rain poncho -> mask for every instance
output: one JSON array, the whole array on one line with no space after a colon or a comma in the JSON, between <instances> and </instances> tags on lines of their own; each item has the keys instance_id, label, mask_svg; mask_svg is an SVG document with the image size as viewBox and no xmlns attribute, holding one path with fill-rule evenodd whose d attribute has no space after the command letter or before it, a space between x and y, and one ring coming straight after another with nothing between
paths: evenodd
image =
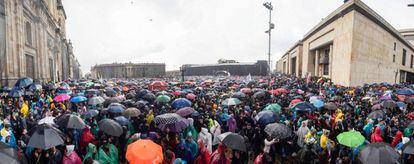
<instances>
[{"instance_id":1,"label":"rain poncho","mask_svg":"<svg viewBox=\"0 0 414 164\"><path fill-rule=\"evenodd\" d=\"M202 140L203 144L211 155L212 151L212 136L208 131L206 128L201 128L201 132L199 134L198 138Z\"/></svg>"},{"instance_id":2,"label":"rain poncho","mask_svg":"<svg viewBox=\"0 0 414 164\"><path fill-rule=\"evenodd\" d=\"M198 132L196 130L193 125L194 120L191 118L188 119L190 122L189 126L184 129L183 133L186 137L190 132L191 134L191 136L193 140L197 140L198 136Z\"/></svg>"},{"instance_id":3,"label":"rain poncho","mask_svg":"<svg viewBox=\"0 0 414 164\"><path fill-rule=\"evenodd\" d=\"M235 133L237 126L236 121L232 113L231 115L229 115L227 122L227 127L228 125L229 132L231 132Z\"/></svg>"},{"instance_id":4,"label":"rain poncho","mask_svg":"<svg viewBox=\"0 0 414 164\"><path fill-rule=\"evenodd\" d=\"M63 157L62 162L62 164L82 164L82 160L81 159L74 150L75 145L69 145L67 146L66 147L66 153Z\"/></svg>"},{"instance_id":5,"label":"rain poncho","mask_svg":"<svg viewBox=\"0 0 414 164\"><path fill-rule=\"evenodd\" d=\"M210 164L230 164L231 162L231 160L230 159L226 157L225 153L226 147L222 144L220 143L217 150L215 150L211 156Z\"/></svg>"},{"instance_id":6,"label":"rain poncho","mask_svg":"<svg viewBox=\"0 0 414 164\"><path fill-rule=\"evenodd\" d=\"M84 148L95 141L95 138L91 132L88 126L86 126L83 130L83 132L81 136L80 143L80 149L83 150L83 148Z\"/></svg>"},{"instance_id":7,"label":"rain poncho","mask_svg":"<svg viewBox=\"0 0 414 164\"><path fill-rule=\"evenodd\" d=\"M363 128L363 129L365 136L370 136L372 131L373 126L373 122L374 121L370 120L369 119L368 124L366 124Z\"/></svg>"},{"instance_id":8,"label":"rain poncho","mask_svg":"<svg viewBox=\"0 0 414 164\"><path fill-rule=\"evenodd\" d=\"M109 151L108 155L102 148L103 147L99 148L98 154L98 158L97 158L100 164L117 164L118 162L118 152L115 146L111 144L109 144Z\"/></svg>"},{"instance_id":9,"label":"rain poncho","mask_svg":"<svg viewBox=\"0 0 414 164\"><path fill-rule=\"evenodd\" d=\"M150 110L146 117L146 121L148 122L146 122L148 126L152 123L154 119L154 115L152 111L153 110Z\"/></svg>"},{"instance_id":10,"label":"rain poncho","mask_svg":"<svg viewBox=\"0 0 414 164\"><path fill-rule=\"evenodd\" d=\"M184 142L186 149L190 150L191 154L193 159L195 159L198 154L198 144L193 140L191 135L186 136L189 137L191 137L191 139L189 139L185 140L185 144Z\"/></svg>"},{"instance_id":11,"label":"rain poncho","mask_svg":"<svg viewBox=\"0 0 414 164\"><path fill-rule=\"evenodd\" d=\"M321 148L326 149L328 148L329 149L333 148L335 146L334 143L335 142L332 142L325 134L321 134L323 135L320 137L320 144Z\"/></svg>"},{"instance_id":12,"label":"rain poncho","mask_svg":"<svg viewBox=\"0 0 414 164\"><path fill-rule=\"evenodd\" d=\"M380 133L380 127L376 127L375 130L375 131L371 136L371 143L379 142L383 142L383 140Z\"/></svg>"},{"instance_id":13,"label":"rain poncho","mask_svg":"<svg viewBox=\"0 0 414 164\"><path fill-rule=\"evenodd\" d=\"M89 143L88 146L88 151L84 158L84 161L90 157L91 158L94 160L96 160L97 159L95 155L94 154L95 145L91 143Z\"/></svg>"},{"instance_id":14,"label":"rain poncho","mask_svg":"<svg viewBox=\"0 0 414 164\"><path fill-rule=\"evenodd\" d=\"M402 140L403 134L401 131L397 131L396 135L395 135L391 144L392 148L393 147L397 146L398 143L400 143L401 138Z\"/></svg>"},{"instance_id":15,"label":"rain poncho","mask_svg":"<svg viewBox=\"0 0 414 164\"><path fill-rule=\"evenodd\" d=\"M7 129L0 124L0 141L6 144L11 147L16 148L17 148L17 146L16 139L15 139L13 131L11 127L9 127L9 130L5 130Z\"/></svg>"},{"instance_id":16,"label":"rain poncho","mask_svg":"<svg viewBox=\"0 0 414 164\"><path fill-rule=\"evenodd\" d=\"M202 139L199 139L198 141L199 151L199 155L196 159L194 163L199 164L209 164L211 156L210 158L210 154L211 154L209 151L205 146Z\"/></svg>"},{"instance_id":17,"label":"rain poncho","mask_svg":"<svg viewBox=\"0 0 414 164\"><path fill-rule=\"evenodd\" d=\"M298 138L297 144L301 147L303 147L304 141L306 134L308 134L309 130L310 131L308 127L307 127L305 122L302 122L302 126L296 131L296 136L297 134Z\"/></svg>"},{"instance_id":18,"label":"rain poncho","mask_svg":"<svg viewBox=\"0 0 414 164\"><path fill-rule=\"evenodd\" d=\"M27 118L26 117L29 111L29 108L26 102L24 104L23 102L22 108L21 106L20 113L21 113L23 118Z\"/></svg>"}]
</instances>

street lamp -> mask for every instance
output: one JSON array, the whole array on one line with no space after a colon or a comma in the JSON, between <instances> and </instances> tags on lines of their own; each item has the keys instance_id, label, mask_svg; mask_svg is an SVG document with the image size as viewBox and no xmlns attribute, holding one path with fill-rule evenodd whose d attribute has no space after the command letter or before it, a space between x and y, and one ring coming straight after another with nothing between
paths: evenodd
<instances>
[{"instance_id":1,"label":"street lamp","mask_svg":"<svg viewBox=\"0 0 414 164\"><path fill-rule=\"evenodd\" d=\"M270 3L272 2L266 2L262 5L265 6L269 11L269 29L264 33L267 33L269 37L268 42L268 71L269 69L268 73L270 76L271 68L271 30L274 29L274 25L271 21L271 15L273 8L272 4Z\"/></svg>"},{"instance_id":2,"label":"street lamp","mask_svg":"<svg viewBox=\"0 0 414 164\"><path fill-rule=\"evenodd\" d=\"M408 7L414 7L414 4L408 4Z\"/></svg>"}]
</instances>

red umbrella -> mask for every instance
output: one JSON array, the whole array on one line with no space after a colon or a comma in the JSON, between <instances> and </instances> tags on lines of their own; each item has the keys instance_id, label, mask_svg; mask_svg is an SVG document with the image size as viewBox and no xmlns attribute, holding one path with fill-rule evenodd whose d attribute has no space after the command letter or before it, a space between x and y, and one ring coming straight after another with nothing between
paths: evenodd
<instances>
[{"instance_id":1,"label":"red umbrella","mask_svg":"<svg viewBox=\"0 0 414 164\"><path fill-rule=\"evenodd\" d=\"M243 88L240 90L242 93L249 94L252 92L250 88Z\"/></svg>"},{"instance_id":2,"label":"red umbrella","mask_svg":"<svg viewBox=\"0 0 414 164\"><path fill-rule=\"evenodd\" d=\"M302 102L302 100L300 99L295 99L293 100L292 100L290 104L293 106L294 105L300 102Z\"/></svg>"},{"instance_id":3,"label":"red umbrella","mask_svg":"<svg viewBox=\"0 0 414 164\"><path fill-rule=\"evenodd\" d=\"M275 90L277 91L282 94L282 93L287 94L290 92L286 89L284 88L279 88Z\"/></svg>"},{"instance_id":4,"label":"red umbrella","mask_svg":"<svg viewBox=\"0 0 414 164\"><path fill-rule=\"evenodd\" d=\"M180 96L181 94L181 92L179 91L175 91L171 93L176 97Z\"/></svg>"},{"instance_id":5,"label":"red umbrella","mask_svg":"<svg viewBox=\"0 0 414 164\"><path fill-rule=\"evenodd\" d=\"M273 95L279 95L280 93L276 90L270 90L269 93L271 93Z\"/></svg>"},{"instance_id":6,"label":"red umbrella","mask_svg":"<svg viewBox=\"0 0 414 164\"><path fill-rule=\"evenodd\" d=\"M152 90L166 90L168 86L168 84L166 82L162 81L154 81L149 85L149 89Z\"/></svg>"},{"instance_id":7,"label":"red umbrella","mask_svg":"<svg viewBox=\"0 0 414 164\"><path fill-rule=\"evenodd\" d=\"M186 98L190 100L195 100L196 97L197 96L192 93L190 93L186 95Z\"/></svg>"}]
</instances>

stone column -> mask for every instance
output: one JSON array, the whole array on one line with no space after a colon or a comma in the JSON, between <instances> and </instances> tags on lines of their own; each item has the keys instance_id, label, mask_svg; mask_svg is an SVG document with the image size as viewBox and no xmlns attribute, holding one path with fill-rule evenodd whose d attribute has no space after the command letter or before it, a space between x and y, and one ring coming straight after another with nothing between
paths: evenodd
<instances>
[{"instance_id":1,"label":"stone column","mask_svg":"<svg viewBox=\"0 0 414 164\"><path fill-rule=\"evenodd\" d=\"M314 69L315 73L314 75L316 76L319 76L319 50L316 50L315 53L315 71Z\"/></svg>"},{"instance_id":2,"label":"stone column","mask_svg":"<svg viewBox=\"0 0 414 164\"><path fill-rule=\"evenodd\" d=\"M331 44L329 48L329 78L332 79L332 74L333 62L332 64L333 58L333 44Z\"/></svg>"}]
</instances>

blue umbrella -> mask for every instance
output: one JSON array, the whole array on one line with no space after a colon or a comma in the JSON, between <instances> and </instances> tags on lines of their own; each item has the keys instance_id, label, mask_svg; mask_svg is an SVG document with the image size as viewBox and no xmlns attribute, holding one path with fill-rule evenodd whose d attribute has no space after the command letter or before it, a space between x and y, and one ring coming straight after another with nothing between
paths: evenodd
<instances>
[{"instance_id":1,"label":"blue umbrella","mask_svg":"<svg viewBox=\"0 0 414 164\"><path fill-rule=\"evenodd\" d=\"M406 109L407 105L403 102L399 101L400 102L396 102L396 105L401 109Z\"/></svg>"},{"instance_id":2,"label":"blue umbrella","mask_svg":"<svg viewBox=\"0 0 414 164\"><path fill-rule=\"evenodd\" d=\"M396 94L401 95L413 95L414 93L414 91L410 89L398 89L396 92Z\"/></svg>"},{"instance_id":3,"label":"blue umbrella","mask_svg":"<svg viewBox=\"0 0 414 164\"><path fill-rule=\"evenodd\" d=\"M83 102L87 100L87 98L83 96L75 96L77 97L72 97L74 98L70 99L70 102L76 103L79 102Z\"/></svg>"},{"instance_id":4,"label":"blue umbrella","mask_svg":"<svg viewBox=\"0 0 414 164\"><path fill-rule=\"evenodd\" d=\"M172 107L176 109L178 109L186 107L191 107L192 103L187 99L183 98L179 98L175 100L172 103Z\"/></svg>"},{"instance_id":5,"label":"blue umbrella","mask_svg":"<svg viewBox=\"0 0 414 164\"><path fill-rule=\"evenodd\" d=\"M312 104L305 102L300 102L296 104L291 108L294 109L296 111L307 112L312 111L316 109L315 106L312 105Z\"/></svg>"},{"instance_id":6,"label":"blue umbrella","mask_svg":"<svg viewBox=\"0 0 414 164\"><path fill-rule=\"evenodd\" d=\"M14 87L9 93L8 95L11 97L16 98L23 96L24 94L22 90L16 87Z\"/></svg>"},{"instance_id":7,"label":"blue umbrella","mask_svg":"<svg viewBox=\"0 0 414 164\"><path fill-rule=\"evenodd\" d=\"M19 79L18 80L15 84L15 87L24 88L29 86L33 83L33 79L28 77L24 77Z\"/></svg>"},{"instance_id":8,"label":"blue umbrella","mask_svg":"<svg viewBox=\"0 0 414 164\"><path fill-rule=\"evenodd\" d=\"M129 120L123 116L117 116L119 117L115 117L114 120L119 123L119 124L123 126L127 126L129 124Z\"/></svg>"},{"instance_id":9,"label":"blue umbrella","mask_svg":"<svg viewBox=\"0 0 414 164\"><path fill-rule=\"evenodd\" d=\"M312 102L313 106L315 106L317 108L322 108L324 106L324 102L321 100L315 100L314 102L313 100L313 104Z\"/></svg>"},{"instance_id":10,"label":"blue umbrella","mask_svg":"<svg viewBox=\"0 0 414 164\"><path fill-rule=\"evenodd\" d=\"M122 105L118 103L111 103L108 107L108 112L113 113L123 113L125 109L126 108Z\"/></svg>"},{"instance_id":11,"label":"blue umbrella","mask_svg":"<svg viewBox=\"0 0 414 164\"><path fill-rule=\"evenodd\" d=\"M262 125L265 125L276 122L278 121L278 117L277 114L271 111L267 110L259 112L257 116L255 118L258 123Z\"/></svg>"}]
</instances>

